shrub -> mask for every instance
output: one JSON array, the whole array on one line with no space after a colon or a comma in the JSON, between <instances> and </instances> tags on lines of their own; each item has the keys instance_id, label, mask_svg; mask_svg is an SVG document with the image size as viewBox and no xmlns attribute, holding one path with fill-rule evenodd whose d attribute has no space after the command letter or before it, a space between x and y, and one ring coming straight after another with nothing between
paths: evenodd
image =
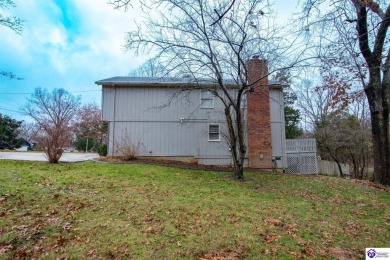
<instances>
[{"instance_id":1,"label":"shrub","mask_svg":"<svg viewBox=\"0 0 390 260\"><path fill-rule=\"evenodd\" d=\"M97 151L100 156L107 156L107 145L105 144L101 144L97 147Z\"/></svg>"},{"instance_id":2,"label":"shrub","mask_svg":"<svg viewBox=\"0 0 390 260\"><path fill-rule=\"evenodd\" d=\"M142 143L140 141L136 142L134 142L130 136L127 131L127 129L124 130L126 131L122 133L122 136L120 140L115 140L115 153L119 155L120 155L121 159L125 161L136 160L139 155L142 147Z\"/></svg>"}]
</instances>

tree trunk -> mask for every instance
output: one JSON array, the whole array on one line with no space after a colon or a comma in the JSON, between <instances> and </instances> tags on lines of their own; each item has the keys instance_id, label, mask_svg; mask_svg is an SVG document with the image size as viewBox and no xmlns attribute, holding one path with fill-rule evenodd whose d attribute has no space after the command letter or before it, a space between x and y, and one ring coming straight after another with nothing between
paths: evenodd
<instances>
[{"instance_id":1,"label":"tree trunk","mask_svg":"<svg viewBox=\"0 0 390 260\"><path fill-rule=\"evenodd\" d=\"M327 150L329 154L337 165L339 170L340 176L342 179L344 176L342 170L341 165L337 157L337 152L336 150L335 155L333 155L330 148L329 147L325 147L326 151Z\"/></svg>"},{"instance_id":2,"label":"tree trunk","mask_svg":"<svg viewBox=\"0 0 390 260\"><path fill-rule=\"evenodd\" d=\"M385 61L383 64L383 48L387 48L386 41L387 30L390 25L390 6L387 7L381 22L377 28L373 49L371 50L369 44L369 35L367 17L367 10L366 6L362 5L357 9L357 29L359 38L359 47L364 58L368 66L369 74L369 81L364 90L368 99L371 117L372 137L374 156L374 173L372 177L372 181L386 185L390 185L390 153L389 130L389 113L390 91L390 50L387 50L388 53Z\"/></svg>"},{"instance_id":3,"label":"tree trunk","mask_svg":"<svg viewBox=\"0 0 390 260\"><path fill-rule=\"evenodd\" d=\"M343 178L344 176L341 165L339 161L336 161L340 174L340 177Z\"/></svg>"},{"instance_id":4,"label":"tree trunk","mask_svg":"<svg viewBox=\"0 0 390 260\"><path fill-rule=\"evenodd\" d=\"M239 164L237 168L235 170L235 175L236 179L240 180L244 180L244 173L243 175L244 169L243 164Z\"/></svg>"},{"instance_id":5,"label":"tree trunk","mask_svg":"<svg viewBox=\"0 0 390 260\"><path fill-rule=\"evenodd\" d=\"M351 150L352 149L349 149L351 161L353 166L353 173L351 177L353 178L360 179L359 176L358 171L359 173L359 168L357 160Z\"/></svg>"},{"instance_id":6,"label":"tree trunk","mask_svg":"<svg viewBox=\"0 0 390 260\"><path fill-rule=\"evenodd\" d=\"M373 146L373 150L377 152L374 153L374 173L372 177L372 181L386 185L390 185L390 161L388 129L386 134L386 128L384 125L389 123L383 116L378 113L373 112L375 113L371 112L372 130Z\"/></svg>"},{"instance_id":7,"label":"tree trunk","mask_svg":"<svg viewBox=\"0 0 390 260\"><path fill-rule=\"evenodd\" d=\"M225 115L227 123L228 131L228 139L229 145L234 167L234 175L236 179L240 180L244 180L244 163L246 151L245 141L243 135L243 127L241 117L241 111L233 110L235 114L236 120L234 123L231 114L230 107L225 107Z\"/></svg>"},{"instance_id":8,"label":"tree trunk","mask_svg":"<svg viewBox=\"0 0 390 260\"><path fill-rule=\"evenodd\" d=\"M372 181L378 183L386 185L390 185L390 153L389 130L389 110L388 106L387 95L382 95L385 93L381 93L381 87L375 87L373 82L365 89L370 107L372 139L374 154L374 172L372 177Z\"/></svg>"},{"instance_id":9,"label":"tree trunk","mask_svg":"<svg viewBox=\"0 0 390 260\"><path fill-rule=\"evenodd\" d=\"M363 148L361 149L362 159L362 166L360 170L360 179L362 179L363 181L364 177L364 170L365 170L367 165L366 164L366 157L369 157L367 156L368 152L366 150L365 152Z\"/></svg>"},{"instance_id":10,"label":"tree trunk","mask_svg":"<svg viewBox=\"0 0 390 260\"><path fill-rule=\"evenodd\" d=\"M244 173L243 175L245 157L247 149L246 147L244 135L244 130L242 116L242 112L240 106L240 102L235 109L236 117L237 132L238 140L238 153L239 167L238 167L236 175L237 179L243 180L244 178Z\"/></svg>"}]
</instances>

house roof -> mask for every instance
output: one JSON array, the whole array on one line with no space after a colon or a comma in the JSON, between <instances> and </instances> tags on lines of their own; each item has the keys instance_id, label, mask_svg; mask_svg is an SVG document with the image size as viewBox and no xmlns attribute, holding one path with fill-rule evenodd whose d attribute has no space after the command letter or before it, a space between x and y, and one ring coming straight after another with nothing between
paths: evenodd
<instances>
[{"instance_id":1,"label":"house roof","mask_svg":"<svg viewBox=\"0 0 390 260\"><path fill-rule=\"evenodd\" d=\"M141 87L139 86L152 87L184 87L182 86L191 87L206 87L217 83L212 79L201 78L203 79L185 78L159 77L131 77L117 76L115 77L109 78L101 80L94 82L98 85L107 86L134 86ZM288 84L276 81L270 80L268 86L276 88L280 88L287 87ZM236 87L237 85L236 81L232 79L227 79L224 83L230 87Z\"/></svg>"}]
</instances>

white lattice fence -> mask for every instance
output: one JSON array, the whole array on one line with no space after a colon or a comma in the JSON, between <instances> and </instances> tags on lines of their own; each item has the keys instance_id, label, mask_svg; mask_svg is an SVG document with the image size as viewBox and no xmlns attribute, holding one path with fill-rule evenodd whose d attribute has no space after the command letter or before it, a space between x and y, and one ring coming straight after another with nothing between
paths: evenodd
<instances>
[{"instance_id":1,"label":"white lattice fence","mask_svg":"<svg viewBox=\"0 0 390 260\"><path fill-rule=\"evenodd\" d=\"M316 143L315 139L290 139L286 141L286 149L287 167L286 171L290 173L311 174L317 174L318 170L316 150Z\"/></svg>"}]
</instances>

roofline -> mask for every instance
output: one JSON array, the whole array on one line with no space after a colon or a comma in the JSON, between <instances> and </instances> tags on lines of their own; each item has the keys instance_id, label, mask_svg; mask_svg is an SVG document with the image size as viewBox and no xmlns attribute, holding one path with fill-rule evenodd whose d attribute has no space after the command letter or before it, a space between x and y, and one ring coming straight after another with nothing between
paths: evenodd
<instances>
[{"instance_id":1,"label":"roofline","mask_svg":"<svg viewBox=\"0 0 390 260\"><path fill-rule=\"evenodd\" d=\"M192 88L205 88L218 84L212 83L204 83L182 82L121 82L115 81L117 82L95 82L95 84L107 87L121 86L124 87L154 87L173 88L187 87ZM231 84L227 83L226 86L231 87L235 87L238 85L236 84Z\"/></svg>"},{"instance_id":2,"label":"roofline","mask_svg":"<svg viewBox=\"0 0 390 260\"><path fill-rule=\"evenodd\" d=\"M213 85L217 86L217 83L209 82L141 82L119 81L96 81L95 84L105 87L113 87L117 86L122 87L147 87L160 88L158 87L165 88L184 88L182 87L194 89L199 88L199 89L204 88L208 88ZM275 88L275 89L288 87L289 85L285 83L279 82L272 82L267 85L271 88ZM238 88L238 84L230 83L225 83L226 86L230 88Z\"/></svg>"}]
</instances>

